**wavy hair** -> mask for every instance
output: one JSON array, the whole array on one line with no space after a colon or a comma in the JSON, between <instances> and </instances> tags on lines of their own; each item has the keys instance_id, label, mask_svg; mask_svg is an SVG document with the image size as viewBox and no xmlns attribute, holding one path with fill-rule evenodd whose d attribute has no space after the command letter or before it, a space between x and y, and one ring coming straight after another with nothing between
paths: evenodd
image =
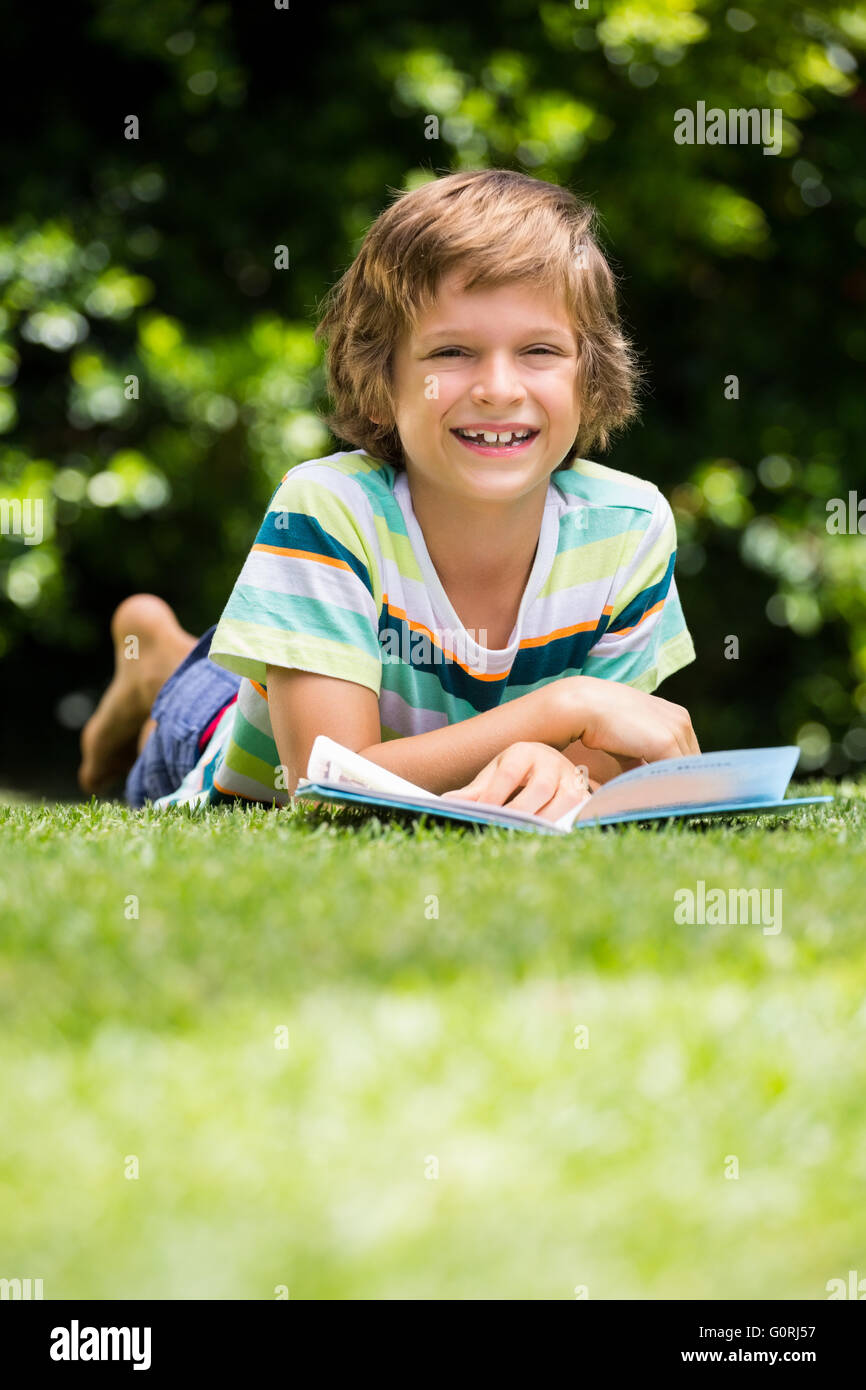
<instances>
[{"instance_id":1,"label":"wavy hair","mask_svg":"<svg viewBox=\"0 0 866 1390\"><path fill-rule=\"evenodd\" d=\"M563 296L578 344L578 387L581 406L581 422L567 459L608 447L611 435L637 412L638 358L620 327L615 277L595 238L596 210L567 189L512 170L491 169L449 173L396 196L368 228L356 257L320 303L315 338L326 340L327 386L333 408L323 417L334 436L400 469L406 465L395 421L392 391L393 351L402 333L411 330L434 302L440 280L454 269L461 271L464 291L523 281Z\"/></svg>"}]
</instances>

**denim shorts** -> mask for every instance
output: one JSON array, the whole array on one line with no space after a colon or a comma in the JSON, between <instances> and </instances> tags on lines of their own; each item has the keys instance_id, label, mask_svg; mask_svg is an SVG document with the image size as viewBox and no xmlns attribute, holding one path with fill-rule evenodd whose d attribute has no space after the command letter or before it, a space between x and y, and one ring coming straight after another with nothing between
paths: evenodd
<instances>
[{"instance_id":1,"label":"denim shorts","mask_svg":"<svg viewBox=\"0 0 866 1390\"><path fill-rule=\"evenodd\" d=\"M237 693L242 679L209 660L208 653L216 624L203 634L194 647L161 688L152 707L151 716L157 723L130 772L125 785L124 798L133 807L138 808L176 789L199 759L199 739L218 713Z\"/></svg>"}]
</instances>

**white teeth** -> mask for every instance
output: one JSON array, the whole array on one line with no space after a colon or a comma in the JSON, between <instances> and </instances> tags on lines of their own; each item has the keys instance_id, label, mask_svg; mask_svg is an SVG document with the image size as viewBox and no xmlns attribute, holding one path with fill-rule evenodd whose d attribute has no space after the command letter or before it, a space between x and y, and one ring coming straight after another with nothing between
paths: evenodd
<instances>
[{"instance_id":1,"label":"white teeth","mask_svg":"<svg viewBox=\"0 0 866 1390\"><path fill-rule=\"evenodd\" d=\"M488 444L497 444L507 445L513 441L518 442L530 437L531 430L496 432L459 429L458 434L471 439L481 439Z\"/></svg>"}]
</instances>

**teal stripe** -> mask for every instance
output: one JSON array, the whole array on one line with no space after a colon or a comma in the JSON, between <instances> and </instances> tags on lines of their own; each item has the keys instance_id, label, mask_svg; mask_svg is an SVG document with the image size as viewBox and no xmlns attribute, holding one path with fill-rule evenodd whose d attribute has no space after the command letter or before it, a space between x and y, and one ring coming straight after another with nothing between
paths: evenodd
<instances>
[{"instance_id":1,"label":"teal stripe","mask_svg":"<svg viewBox=\"0 0 866 1390\"><path fill-rule=\"evenodd\" d=\"M365 486L366 479L357 479L363 489L372 511L382 518L388 530L392 534L408 539L408 533L403 515L397 503L392 494L383 492L380 485L373 487Z\"/></svg>"},{"instance_id":2,"label":"teal stripe","mask_svg":"<svg viewBox=\"0 0 866 1390\"><path fill-rule=\"evenodd\" d=\"M688 632L678 594L669 591L668 599L661 611L658 627L660 645L666 642L679 633Z\"/></svg>"},{"instance_id":3,"label":"teal stripe","mask_svg":"<svg viewBox=\"0 0 866 1390\"><path fill-rule=\"evenodd\" d=\"M248 721L238 708L236 713L232 734L232 741L240 747L243 751L266 763L272 769L279 760L276 754L275 738L264 734Z\"/></svg>"},{"instance_id":4,"label":"teal stripe","mask_svg":"<svg viewBox=\"0 0 866 1390\"><path fill-rule=\"evenodd\" d=\"M644 533L652 520L650 512L641 511L631 515L624 508L598 507L570 511L560 518L560 533L556 559L566 552L590 543L626 535L630 532Z\"/></svg>"},{"instance_id":5,"label":"teal stripe","mask_svg":"<svg viewBox=\"0 0 866 1390\"><path fill-rule=\"evenodd\" d=\"M619 656L606 658L601 656L590 657L583 668L583 674L599 678L617 681L624 684L631 684L656 664L656 648L652 644L641 651L632 651Z\"/></svg>"},{"instance_id":6,"label":"teal stripe","mask_svg":"<svg viewBox=\"0 0 866 1390\"><path fill-rule=\"evenodd\" d=\"M361 649L370 654L379 655L378 641L368 619L331 601L327 602L310 597L282 593L253 586L236 584L223 616L227 618L304 635L313 635Z\"/></svg>"},{"instance_id":7,"label":"teal stripe","mask_svg":"<svg viewBox=\"0 0 866 1390\"><path fill-rule=\"evenodd\" d=\"M553 472L552 481L566 497L580 497L599 506L634 509L638 512L653 513L658 493L654 486L644 487L639 486L639 480L597 464L591 466L601 475L581 471L581 464L587 461L578 460L571 469Z\"/></svg>"},{"instance_id":8,"label":"teal stripe","mask_svg":"<svg viewBox=\"0 0 866 1390\"><path fill-rule=\"evenodd\" d=\"M387 663L382 666L382 689L400 696L415 710L438 714L446 714L455 721L474 716L478 711L469 701L449 694L444 690L436 671L423 671L406 663Z\"/></svg>"}]
</instances>

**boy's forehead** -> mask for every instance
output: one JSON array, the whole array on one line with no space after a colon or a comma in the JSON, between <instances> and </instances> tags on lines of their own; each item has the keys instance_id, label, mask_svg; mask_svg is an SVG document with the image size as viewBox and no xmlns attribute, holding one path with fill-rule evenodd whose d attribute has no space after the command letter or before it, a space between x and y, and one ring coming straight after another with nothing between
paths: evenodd
<instances>
[{"instance_id":1,"label":"boy's forehead","mask_svg":"<svg viewBox=\"0 0 866 1390\"><path fill-rule=\"evenodd\" d=\"M479 300L488 296L495 296L500 307L506 306L518 316L533 320L526 325L530 330L554 327L571 330L571 321L565 296L546 285L518 280L467 289L460 272L452 272L441 279L430 302L418 311L413 322L407 324L407 333L417 338L476 325Z\"/></svg>"}]
</instances>

